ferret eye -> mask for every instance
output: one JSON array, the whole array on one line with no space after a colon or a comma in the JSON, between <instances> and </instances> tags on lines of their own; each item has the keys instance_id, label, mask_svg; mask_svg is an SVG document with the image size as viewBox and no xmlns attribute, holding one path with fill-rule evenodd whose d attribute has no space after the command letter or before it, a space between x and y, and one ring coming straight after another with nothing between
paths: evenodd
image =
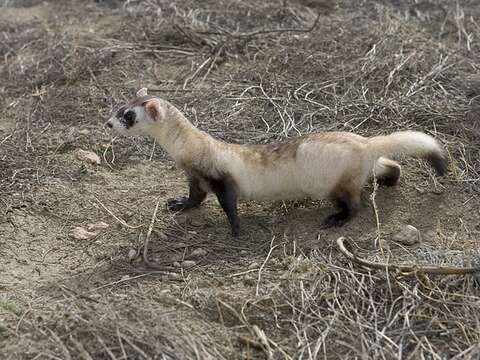
<instances>
[{"instance_id":1,"label":"ferret eye","mask_svg":"<svg viewBox=\"0 0 480 360\"><path fill-rule=\"evenodd\" d=\"M123 117L127 126L128 127L134 126L133 125L135 121L136 115L134 111L130 110L126 112Z\"/></svg>"}]
</instances>

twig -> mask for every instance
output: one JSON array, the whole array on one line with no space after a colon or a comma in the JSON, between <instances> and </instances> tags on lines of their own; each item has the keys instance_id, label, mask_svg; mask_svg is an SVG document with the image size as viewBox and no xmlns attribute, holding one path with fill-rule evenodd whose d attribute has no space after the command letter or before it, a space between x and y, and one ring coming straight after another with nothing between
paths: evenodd
<instances>
[{"instance_id":1,"label":"twig","mask_svg":"<svg viewBox=\"0 0 480 360\"><path fill-rule=\"evenodd\" d=\"M226 32L228 33L214 32L197 32L198 34L207 35L212 35L229 36L233 38L249 38L254 37L260 35L275 33L291 32L306 33L311 32L317 26L320 16L320 12L316 18L314 22L310 27L302 29L296 28L274 29L264 30L260 30L252 32L246 33L237 33L237 34Z\"/></svg>"},{"instance_id":2,"label":"twig","mask_svg":"<svg viewBox=\"0 0 480 360\"><path fill-rule=\"evenodd\" d=\"M82 343L74 338L71 334L70 336L70 340L75 346L78 352L78 353L83 360L93 360L93 359L89 353L87 351Z\"/></svg>"},{"instance_id":3,"label":"twig","mask_svg":"<svg viewBox=\"0 0 480 360\"><path fill-rule=\"evenodd\" d=\"M103 153L103 158L108 167L113 170L113 168L108 162L106 158L106 154L107 154L109 148L111 147L112 151L112 159L111 163L113 164L115 159L115 155L113 145L114 140L115 142L116 137L113 137L110 142L105 149Z\"/></svg>"},{"instance_id":4,"label":"twig","mask_svg":"<svg viewBox=\"0 0 480 360\"><path fill-rule=\"evenodd\" d=\"M372 269L377 269L387 271L394 271L404 275L415 275L419 273L428 274L451 275L460 275L473 274L479 272L480 268L472 267L437 266L435 265L418 265L414 264L410 265L399 265L376 262L369 261L359 257L354 253L347 249L344 243L349 241L345 238L341 237L337 239L337 246L344 256L353 262Z\"/></svg>"},{"instance_id":5,"label":"twig","mask_svg":"<svg viewBox=\"0 0 480 360\"><path fill-rule=\"evenodd\" d=\"M156 217L160 202L159 198L156 204L148 230L144 241L142 257L144 264L149 268L151 268L157 270L165 271L170 269L173 267L163 266L159 265L151 262L148 258L148 247L151 234L155 223Z\"/></svg>"},{"instance_id":6,"label":"twig","mask_svg":"<svg viewBox=\"0 0 480 360\"><path fill-rule=\"evenodd\" d=\"M152 161L153 156L155 151L156 145L156 140L154 140L152 149L149 159L149 161Z\"/></svg>"},{"instance_id":7,"label":"twig","mask_svg":"<svg viewBox=\"0 0 480 360\"><path fill-rule=\"evenodd\" d=\"M148 360L153 358L148 355L141 349L136 345L131 340L127 338L124 334L120 333L120 337L126 342L143 357L143 358Z\"/></svg>"},{"instance_id":8,"label":"twig","mask_svg":"<svg viewBox=\"0 0 480 360\"><path fill-rule=\"evenodd\" d=\"M275 236L273 236L273 237L270 244L270 249L264 261L258 271L258 275L256 289L256 296L260 295L259 294L259 288L261 279L261 275L262 271L268 260L272 252L278 245L272 246L275 239Z\"/></svg>"},{"instance_id":9,"label":"twig","mask_svg":"<svg viewBox=\"0 0 480 360\"><path fill-rule=\"evenodd\" d=\"M94 197L94 198L109 214L116 220L123 225L127 227L132 229L136 229L140 228L144 226L143 224L136 226L132 226L128 224L123 220L119 218L108 209L98 198Z\"/></svg>"},{"instance_id":10,"label":"twig","mask_svg":"<svg viewBox=\"0 0 480 360\"><path fill-rule=\"evenodd\" d=\"M379 247L382 254L383 256L383 249L380 230L380 223L378 209L376 202L376 195L378 188L378 183L376 175L375 166L374 164L373 169L373 190L370 197L373 207L376 221L377 229L377 234L376 238L374 242L374 246L375 248Z\"/></svg>"},{"instance_id":11,"label":"twig","mask_svg":"<svg viewBox=\"0 0 480 360\"><path fill-rule=\"evenodd\" d=\"M248 274L249 273L259 271L259 269L257 268L253 268L255 269L251 269L244 271L227 275L227 277L236 277Z\"/></svg>"}]
</instances>

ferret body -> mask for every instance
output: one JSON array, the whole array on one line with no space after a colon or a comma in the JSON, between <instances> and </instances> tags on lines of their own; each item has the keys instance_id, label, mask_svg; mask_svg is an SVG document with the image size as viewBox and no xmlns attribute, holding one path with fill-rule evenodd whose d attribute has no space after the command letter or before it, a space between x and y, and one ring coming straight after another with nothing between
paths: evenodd
<instances>
[{"instance_id":1,"label":"ferret body","mask_svg":"<svg viewBox=\"0 0 480 360\"><path fill-rule=\"evenodd\" d=\"M190 192L188 197L169 200L168 207L175 211L186 210L200 204L210 192L214 193L225 212L231 225L233 235L238 235L239 227L237 212L238 199L253 200L286 200L306 198L319 199L331 198L341 210L329 216L323 223L328 226L341 226L358 212L361 190L374 171L379 182L389 185L395 185L400 177L400 165L386 156L409 155L426 159L441 176L446 172L447 163L442 149L432 137L421 132L407 131L397 132L390 135L367 138L347 132L325 132L306 135L282 143L263 145L241 145L225 143L196 128L172 105L166 101L146 94L146 88L137 92L137 98L122 108L108 120L107 125L122 133L152 135L186 173L189 181Z\"/></svg>"}]
</instances>

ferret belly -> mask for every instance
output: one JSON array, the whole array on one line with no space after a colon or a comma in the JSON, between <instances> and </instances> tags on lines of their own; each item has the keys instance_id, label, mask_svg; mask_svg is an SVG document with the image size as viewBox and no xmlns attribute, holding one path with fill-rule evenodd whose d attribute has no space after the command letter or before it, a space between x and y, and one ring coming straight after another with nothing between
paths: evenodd
<instances>
[{"instance_id":1,"label":"ferret belly","mask_svg":"<svg viewBox=\"0 0 480 360\"><path fill-rule=\"evenodd\" d=\"M325 195L317 183L316 179L305 178L306 174L299 173L296 167L288 169L284 167L272 168L258 168L246 170L234 177L237 186L238 198L246 200L289 200L300 199L308 197L315 198L323 198Z\"/></svg>"}]
</instances>

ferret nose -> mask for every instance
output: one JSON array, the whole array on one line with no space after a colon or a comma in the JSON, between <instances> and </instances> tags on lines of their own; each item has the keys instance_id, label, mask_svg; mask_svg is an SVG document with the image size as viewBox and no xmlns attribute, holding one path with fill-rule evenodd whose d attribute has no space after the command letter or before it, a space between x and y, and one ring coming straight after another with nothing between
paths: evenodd
<instances>
[{"instance_id":1,"label":"ferret nose","mask_svg":"<svg viewBox=\"0 0 480 360\"><path fill-rule=\"evenodd\" d=\"M106 127L112 128L113 126L113 124L109 121L107 122L106 122L105 126L108 126Z\"/></svg>"}]
</instances>

